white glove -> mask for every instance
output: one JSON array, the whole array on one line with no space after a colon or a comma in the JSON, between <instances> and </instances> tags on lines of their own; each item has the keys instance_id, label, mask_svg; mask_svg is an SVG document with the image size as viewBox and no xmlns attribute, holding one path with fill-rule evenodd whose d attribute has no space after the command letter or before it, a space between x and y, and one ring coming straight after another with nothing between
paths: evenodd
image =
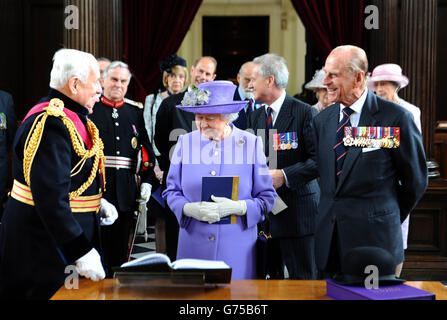
<instances>
[{"instance_id":1,"label":"white glove","mask_svg":"<svg viewBox=\"0 0 447 320\"><path fill-rule=\"evenodd\" d=\"M94 281L101 280L105 278L105 272L102 265L99 253L93 248L86 254L80 258L75 262L77 272L81 275Z\"/></svg>"},{"instance_id":2,"label":"white glove","mask_svg":"<svg viewBox=\"0 0 447 320\"><path fill-rule=\"evenodd\" d=\"M183 214L190 217L194 218L198 220L207 222L211 224L220 220L218 209L218 205L212 202L208 202L202 201L204 202L194 202L185 204L183 208Z\"/></svg>"},{"instance_id":3,"label":"white glove","mask_svg":"<svg viewBox=\"0 0 447 320\"><path fill-rule=\"evenodd\" d=\"M245 215L247 211L247 209L246 202L242 200L238 200L236 201L229 199L225 197L217 197L213 195L212 194L211 198L218 206L219 217L222 218L229 215L233 214L236 215Z\"/></svg>"},{"instance_id":4,"label":"white glove","mask_svg":"<svg viewBox=\"0 0 447 320\"><path fill-rule=\"evenodd\" d=\"M140 198L144 200L145 202L149 201L149 199L151 195L152 185L148 183L142 183L140 189Z\"/></svg>"},{"instance_id":5,"label":"white glove","mask_svg":"<svg viewBox=\"0 0 447 320\"><path fill-rule=\"evenodd\" d=\"M99 211L100 213L100 223L103 227L104 226L112 225L118 217L118 213L114 205L109 202L104 198L101 198L101 206Z\"/></svg>"}]
</instances>

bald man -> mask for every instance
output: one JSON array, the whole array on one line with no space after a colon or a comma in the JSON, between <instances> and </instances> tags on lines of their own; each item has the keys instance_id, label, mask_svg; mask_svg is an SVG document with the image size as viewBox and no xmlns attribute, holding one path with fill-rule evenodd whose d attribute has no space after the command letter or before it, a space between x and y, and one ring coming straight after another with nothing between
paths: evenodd
<instances>
[{"instance_id":1,"label":"bald man","mask_svg":"<svg viewBox=\"0 0 447 320\"><path fill-rule=\"evenodd\" d=\"M368 69L368 61L365 52L360 48L353 46L342 46L334 49L327 58L324 68L326 75L322 83L328 88L328 99L333 105L325 109L313 119L316 142L316 156L320 178L321 196L317 218L316 241L316 256L318 269L326 276L340 272L340 265L346 252L355 247L364 246L372 246L384 248L393 255L396 266L403 262L404 256L402 243L401 224L416 205L422 196L428 184L426 161L420 133L413 120L411 113L396 104L380 98L366 88L366 76Z\"/></svg>"},{"instance_id":2,"label":"bald man","mask_svg":"<svg viewBox=\"0 0 447 320\"><path fill-rule=\"evenodd\" d=\"M256 103L254 99L254 94L253 81L251 81L254 77L254 73L255 65L252 61L248 61L241 66L239 71L237 75L237 80L239 85L234 95L234 100L247 100L247 104L239 113L239 117L232 123L237 127L243 130L247 129L248 121L248 117L250 113L256 109Z\"/></svg>"}]
</instances>

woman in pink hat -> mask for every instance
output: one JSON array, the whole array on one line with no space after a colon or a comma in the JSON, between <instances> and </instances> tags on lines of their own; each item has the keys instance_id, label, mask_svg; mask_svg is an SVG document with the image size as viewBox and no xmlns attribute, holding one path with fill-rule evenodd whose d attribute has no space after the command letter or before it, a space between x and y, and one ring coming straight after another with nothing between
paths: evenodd
<instances>
[{"instance_id":1,"label":"woman in pink hat","mask_svg":"<svg viewBox=\"0 0 447 320\"><path fill-rule=\"evenodd\" d=\"M179 137L177 144L171 158L171 163L167 179L167 189L162 193L169 206L176 216L180 226L177 255L177 259L189 258L225 261L232 269L232 279L248 279L256 277L255 245L257 240L257 224L264 220L264 216L272 210L277 195L267 166L261 138L235 127L231 122L237 118L239 112L248 101L232 101L237 86L228 81L213 81L200 84L186 93L179 108L185 111L195 113L195 121L198 129ZM210 200L202 201L202 177L239 177L238 195L237 200L212 195ZM230 215L237 219L226 219Z\"/></svg>"},{"instance_id":2,"label":"woman in pink hat","mask_svg":"<svg viewBox=\"0 0 447 320\"><path fill-rule=\"evenodd\" d=\"M379 96L385 99L400 105L412 113L414 122L421 133L421 112L419 108L409 103L398 96L398 91L408 85L409 81L407 77L402 74L402 70L400 66L396 64L383 64L376 67L371 74L368 84L369 89L373 90ZM406 219L402 224L402 232L404 249L407 249L407 243L410 214ZM403 263L397 266L396 271L397 276L399 276L402 268Z\"/></svg>"},{"instance_id":3,"label":"woman in pink hat","mask_svg":"<svg viewBox=\"0 0 447 320\"><path fill-rule=\"evenodd\" d=\"M378 66L373 70L367 86L379 96L400 105L412 113L416 125L421 132L421 112L419 108L409 103L398 96L398 92L403 88L407 86L409 82L408 78L402 74L402 70L400 66L396 64L383 64Z\"/></svg>"}]
</instances>

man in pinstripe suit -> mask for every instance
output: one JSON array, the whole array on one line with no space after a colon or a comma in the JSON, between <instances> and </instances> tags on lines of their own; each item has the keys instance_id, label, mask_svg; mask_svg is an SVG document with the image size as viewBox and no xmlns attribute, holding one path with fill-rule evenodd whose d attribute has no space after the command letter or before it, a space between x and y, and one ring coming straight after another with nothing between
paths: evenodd
<instances>
[{"instance_id":1,"label":"man in pinstripe suit","mask_svg":"<svg viewBox=\"0 0 447 320\"><path fill-rule=\"evenodd\" d=\"M316 164L313 158L315 153L312 136L311 121L317 111L310 106L288 95L285 90L288 80L289 73L284 59L274 54L266 54L253 60L255 66L253 83L255 100L265 101L266 106L255 111L249 116L249 127L262 136L262 130L266 129L264 138L266 155L269 161L269 167L275 188L279 197L288 205L286 209L276 214L268 213L271 234L281 254L281 261L277 262L286 266L290 279L317 279L317 270L315 262L314 242L315 222L320 192L316 178L318 174Z\"/></svg>"}]
</instances>

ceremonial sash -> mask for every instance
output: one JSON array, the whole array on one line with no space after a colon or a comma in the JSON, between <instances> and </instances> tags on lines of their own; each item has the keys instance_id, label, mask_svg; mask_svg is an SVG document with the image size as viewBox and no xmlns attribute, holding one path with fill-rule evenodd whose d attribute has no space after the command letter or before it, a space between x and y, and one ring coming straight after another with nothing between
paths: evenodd
<instances>
[{"instance_id":1,"label":"ceremonial sash","mask_svg":"<svg viewBox=\"0 0 447 320\"><path fill-rule=\"evenodd\" d=\"M64 112L68 118L72 121L76 129L80 135L83 141L86 145L89 150L90 150L92 146L92 142L90 137L84 124L76 113L66 108L64 108ZM24 121L30 116L36 113L43 111L43 108L48 107L49 103L50 102L43 102L31 108L25 117L23 121Z\"/></svg>"}]
</instances>

